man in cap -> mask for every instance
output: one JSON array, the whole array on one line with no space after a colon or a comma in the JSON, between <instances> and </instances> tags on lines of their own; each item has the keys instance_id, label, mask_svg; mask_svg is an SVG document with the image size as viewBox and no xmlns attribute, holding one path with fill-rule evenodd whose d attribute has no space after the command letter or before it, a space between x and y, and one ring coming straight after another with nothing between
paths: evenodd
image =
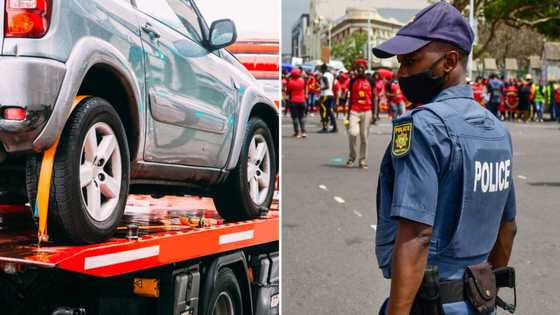
<instances>
[{"instance_id":1,"label":"man in cap","mask_svg":"<svg viewBox=\"0 0 560 315\"><path fill-rule=\"evenodd\" d=\"M397 55L400 65L397 76L404 96L414 104L424 104L393 121L393 133L391 142L382 160L377 193L377 210L376 255L384 276L391 279L390 295L379 312L392 315L425 314L436 315L444 310L446 315L490 314L495 306L495 282L491 268L506 266L509 260L516 228L515 219L516 209L512 167L512 148L510 135L502 123L491 113L474 101L472 88L465 83L467 57L471 50L474 34L463 17L453 6L443 1L425 8L393 38L374 48L373 53L381 59ZM474 287L465 283L483 283L484 299L470 299L478 293L469 289ZM431 294L430 283L439 290L439 299L425 299Z\"/></svg>"},{"instance_id":2,"label":"man in cap","mask_svg":"<svg viewBox=\"0 0 560 315\"><path fill-rule=\"evenodd\" d=\"M367 145L369 129L372 116L372 108L374 100L374 90L375 84L372 79L367 77L365 71L369 61L362 59L357 59L354 66L357 75L350 81L348 90L350 94L349 100L349 107L347 117L350 150L349 154L349 158L346 164L347 167L353 167L357 157L356 149L358 135L360 138L360 145L359 168L368 169L367 162Z\"/></svg>"}]
</instances>

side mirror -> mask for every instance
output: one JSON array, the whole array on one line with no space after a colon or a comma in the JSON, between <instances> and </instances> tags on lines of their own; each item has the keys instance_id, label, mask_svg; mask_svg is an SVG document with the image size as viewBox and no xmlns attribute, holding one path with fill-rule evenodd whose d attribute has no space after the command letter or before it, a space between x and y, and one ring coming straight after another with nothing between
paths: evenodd
<instances>
[{"instance_id":1,"label":"side mirror","mask_svg":"<svg viewBox=\"0 0 560 315\"><path fill-rule=\"evenodd\" d=\"M237 34L235 25L233 21L229 19L221 19L213 22L210 27L209 36L208 42L209 46L208 48L213 51L219 49L226 47L234 43L237 39Z\"/></svg>"}]
</instances>

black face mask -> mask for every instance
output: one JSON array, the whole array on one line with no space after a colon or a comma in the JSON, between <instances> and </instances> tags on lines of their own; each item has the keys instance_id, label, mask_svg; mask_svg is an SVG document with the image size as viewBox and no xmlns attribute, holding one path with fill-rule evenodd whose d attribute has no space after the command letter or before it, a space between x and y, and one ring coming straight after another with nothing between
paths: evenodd
<instances>
[{"instance_id":1,"label":"black face mask","mask_svg":"<svg viewBox=\"0 0 560 315\"><path fill-rule=\"evenodd\" d=\"M425 71L406 77L402 77L398 79L400 87L405 97L411 102L417 104L424 104L428 103L432 100L442 91L445 77L447 73L439 77L434 77L432 71L436 64L445 58L445 55L434 62L430 68Z\"/></svg>"}]
</instances>

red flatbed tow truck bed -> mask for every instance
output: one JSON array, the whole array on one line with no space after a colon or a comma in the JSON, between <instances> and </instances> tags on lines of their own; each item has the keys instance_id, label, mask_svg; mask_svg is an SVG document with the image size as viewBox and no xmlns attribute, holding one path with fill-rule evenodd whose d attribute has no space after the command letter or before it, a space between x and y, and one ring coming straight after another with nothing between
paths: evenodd
<instances>
[{"instance_id":1,"label":"red flatbed tow truck bed","mask_svg":"<svg viewBox=\"0 0 560 315\"><path fill-rule=\"evenodd\" d=\"M217 274L224 268L235 271L242 295L243 314L278 314L278 253L279 223L278 206L276 200L268 212L258 219L229 223L222 220L214 209L210 199L191 197L166 197L158 200L145 196L130 196L123 220L114 237L107 242L83 246L71 246L49 242L39 245L30 208L20 205L0 205L0 269L9 280L17 282L18 277L29 273L44 275L51 271L67 278L76 277L75 284L79 287L91 287L86 283L77 283L81 281L92 283L97 288L104 279L119 279L123 284L114 286L110 285L98 296L95 290L87 297L79 296L45 307L44 314L110 314L118 311L122 314L143 314L150 308L150 314L207 314L213 306L203 304L212 302L213 291L218 284L215 276L208 280L204 276ZM259 311L258 299L256 290L264 284L270 285L275 293L266 295L269 305L269 312ZM152 293L147 293L137 286L139 279L152 280ZM224 262L218 267L216 261L233 255L240 258ZM193 291L193 285L199 287L191 293L189 306L187 287ZM161 306L161 300L168 300L171 307ZM176 298L178 289L183 290L182 297ZM126 298L115 301L115 297L125 294ZM169 284L161 279L173 276ZM129 295L121 289L130 286ZM66 308L72 311L67 313L60 312ZM112 307L108 300L119 305ZM137 305L128 308L124 304ZM152 304L145 302L151 297ZM176 274L185 276L180 280ZM138 307L147 304L152 307ZM34 313L42 314L43 309Z\"/></svg>"}]
</instances>

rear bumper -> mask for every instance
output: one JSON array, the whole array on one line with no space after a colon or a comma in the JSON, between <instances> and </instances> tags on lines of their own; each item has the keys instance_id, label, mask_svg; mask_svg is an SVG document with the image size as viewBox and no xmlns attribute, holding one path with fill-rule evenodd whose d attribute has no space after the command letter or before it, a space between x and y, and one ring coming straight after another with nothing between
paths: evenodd
<instances>
[{"instance_id":1,"label":"rear bumper","mask_svg":"<svg viewBox=\"0 0 560 315\"><path fill-rule=\"evenodd\" d=\"M1 78L0 83L0 141L4 146L7 152L31 151L33 142L42 130L51 115L66 72L65 65L60 62L47 59L27 57L0 57ZM4 120L1 115L4 109L12 106L23 107L27 113L26 119L22 121L12 121Z\"/></svg>"}]
</instances>

